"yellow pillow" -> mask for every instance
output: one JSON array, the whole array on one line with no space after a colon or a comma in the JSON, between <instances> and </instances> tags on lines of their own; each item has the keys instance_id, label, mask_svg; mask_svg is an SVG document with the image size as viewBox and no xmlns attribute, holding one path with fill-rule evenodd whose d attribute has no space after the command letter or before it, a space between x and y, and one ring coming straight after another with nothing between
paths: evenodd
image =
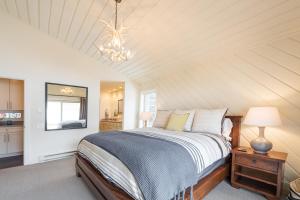
<instances>
[{"instance_id":1,"label":"yellow pillow","mask_svg":"<svg viewBox=\"0 0 300 200\"><path fill-rule=\"evenodd\" d=\"M173 113L170 117L166 128L167 130L178 131L183 131L185 124L189 116L189 113L183 114L175 114Z\"/></svg>"}]
</instances>

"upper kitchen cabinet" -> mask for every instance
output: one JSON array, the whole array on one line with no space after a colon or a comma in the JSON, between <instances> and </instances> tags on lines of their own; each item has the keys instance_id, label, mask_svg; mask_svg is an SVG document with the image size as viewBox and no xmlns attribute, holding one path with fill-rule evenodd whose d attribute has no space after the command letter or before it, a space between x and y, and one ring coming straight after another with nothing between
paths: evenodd
<instances>
[{"instance_id":1,"label":"upper kitchen cabinet","mask_svg":"<svg viewBox=\"0 0 300 200\"><path fill-rule=\"evenodd\" d=\"M17 80L10 80L10 110L23 110L24 108L24 85L23 81Z\"/></svg>"},{"instance_id":2,"label":"upper kitchen cabinet","mask_svg":"<svg viewBox=\"0 0 300 200\"><path fill-rule=\"evenodd\" d=\"M0 110L8 110L9 108L9 79L0 79L0 95L1 93L0 98Z\"/></svg>"},{"instance_id":3,"label":"upper kitchen cabinet","mask_svg":"<svg viewBox=\"0 0 300 200\"><path fill-rule=\"evenodd\" d=\"M0 77L0 93L1 91L0 100L0 110L23 110L24 108L23 101L24 103L24 82L20 80L1 79Z\"/></svg>"}]
</instances>

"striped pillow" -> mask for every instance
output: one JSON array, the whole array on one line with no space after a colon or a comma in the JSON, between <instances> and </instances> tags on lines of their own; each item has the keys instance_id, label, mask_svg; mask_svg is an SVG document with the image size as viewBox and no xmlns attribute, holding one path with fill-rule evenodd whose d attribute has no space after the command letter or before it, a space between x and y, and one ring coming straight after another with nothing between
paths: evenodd
<instances>
[{"instance_id":1,"label":"striped pillow","mask_svg":"<svg viewBox=\"0 0 300 200\"><path fill-rule=\"evenodd\" d=\"M207 110L203 109L197 110L195 116L192 129L192 132L204 132L216 134L220 134L221 136L222 130L222 126L223 120L227 111L227 109L223 108L225 109L217 109Z\"/></svg>"},{"instance_id":2,"label":"striped pillow","mask_svg":"<svg viewBox=\"0 0 300 200\"><path fill-rule=\"evenodd\" d=\"M156 114L156 116L155 120L153 124L153 127L158 128L164 128L166 127L170 116L172 112L173 111L163 110L158 110Z\"/></svg>"}]
</instances>

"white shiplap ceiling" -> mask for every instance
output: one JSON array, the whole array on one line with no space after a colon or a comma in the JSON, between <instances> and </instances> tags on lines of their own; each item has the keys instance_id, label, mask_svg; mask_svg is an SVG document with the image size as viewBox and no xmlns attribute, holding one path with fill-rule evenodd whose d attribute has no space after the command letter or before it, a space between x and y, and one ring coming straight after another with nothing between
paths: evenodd
<instances>
[{"instance_id":1,"label":"white shiplap ceiling","mask_svg":"<svg viewBox=\"0 0 300 200\"><path fill-rule=\"evenodd\" d=\"M114 0L0 0L0 6L1 10L35 27L87 55L124 73L136 82L141 83L158 78L167 72L196 65L202 59L214 58L218 55L238 51L271 42L290 35L297 34L300 29L300 0L183 0L179 1L169 0L123 0L120 9L120 15L125 26L129 27L127 38L127 46L134 51L135 55L130 61L117 65L106 60L99 55L94 45L95 41L100 41L103 34L103 24L99 22L100 19L111 20L114 13Z\"/></svg>"}]
</instances>

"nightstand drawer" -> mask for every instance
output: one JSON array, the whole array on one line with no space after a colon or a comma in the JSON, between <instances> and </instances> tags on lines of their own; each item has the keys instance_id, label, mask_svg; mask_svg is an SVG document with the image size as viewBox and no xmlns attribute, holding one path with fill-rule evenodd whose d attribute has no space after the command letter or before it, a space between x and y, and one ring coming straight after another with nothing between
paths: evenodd
<instances>
[{"instance_id":1,"label":"nightstand drawer","mask_svg":"<svg viewBox=\"0 0 300 200\"><path fill-rule=\"evenodd\" d=\"M242 155L237 154L235 160L236 158L236 163L239 164L246 166L247 166L264 170L276 173L278 171L279 163L276 161L267 160L258 158L252 156Z\"/></svg>"}]
</instances>

